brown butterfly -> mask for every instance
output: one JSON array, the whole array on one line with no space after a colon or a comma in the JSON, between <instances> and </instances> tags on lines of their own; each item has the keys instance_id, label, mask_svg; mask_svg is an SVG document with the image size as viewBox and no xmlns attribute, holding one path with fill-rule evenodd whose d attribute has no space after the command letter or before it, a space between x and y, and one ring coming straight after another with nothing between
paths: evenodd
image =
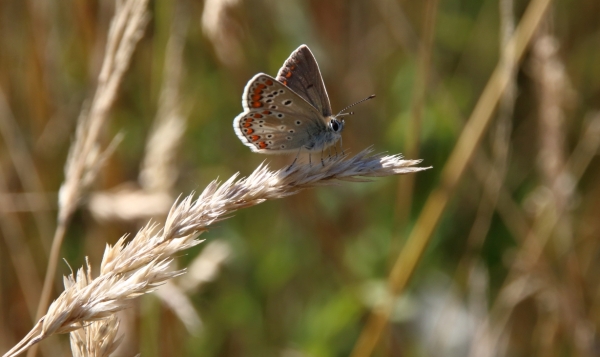
<instances>
[{"instance_id":1,"label":"brown butterfly","mask_svg":"<svg viewBox=\"0 0 600 357\"><path fill-rule=\"evenodd\" d=\"M345 121L337 118L352 113L343 113L348 107L336 115L332 115L330 103L317 62L307 45L302 45L289 56L275 78L263 73L256 74L246 85L242 99L244 111L234 119L233 125L235 132L242 142L254 152L276 154L298 152L302 149L312 152L321 151L340 140ZM371 96L362 101L375 97Z\"/></svg>"}]
</instances>

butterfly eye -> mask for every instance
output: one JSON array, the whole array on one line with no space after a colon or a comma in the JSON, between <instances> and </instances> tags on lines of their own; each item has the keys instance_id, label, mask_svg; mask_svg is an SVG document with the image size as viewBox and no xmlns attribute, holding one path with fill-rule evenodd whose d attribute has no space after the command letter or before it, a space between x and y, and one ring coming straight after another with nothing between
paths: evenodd
<instances>
[{"instance_id":1,"label":"butterfly eye","mask_svg":"<svg viewBox=\"0 0 600 357\"><path fill-rule=\"evenodd\" d=\"M329 124L331 129L335 132L341 131L342 126L339 124L341 123L334 119L332 120L331 120Z\"/></svg>"}]
</instances>

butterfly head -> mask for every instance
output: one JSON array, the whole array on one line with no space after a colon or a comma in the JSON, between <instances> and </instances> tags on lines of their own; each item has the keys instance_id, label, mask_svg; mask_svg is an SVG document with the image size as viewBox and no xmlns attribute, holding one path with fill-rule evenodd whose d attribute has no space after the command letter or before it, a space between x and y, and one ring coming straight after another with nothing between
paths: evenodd
<instances>
[{"instance_id":1,"label":"butterfly head","mask_svg":"<svg viewBox=\"0 0 600 357\"><path fill-rule=\"evenodd\" d=\"M341 133L344 127L345 122L342 120L337 119L336 116L331 116L328 125L328 127L332 132L337 133Z\"/></svg>"}]
</instances>

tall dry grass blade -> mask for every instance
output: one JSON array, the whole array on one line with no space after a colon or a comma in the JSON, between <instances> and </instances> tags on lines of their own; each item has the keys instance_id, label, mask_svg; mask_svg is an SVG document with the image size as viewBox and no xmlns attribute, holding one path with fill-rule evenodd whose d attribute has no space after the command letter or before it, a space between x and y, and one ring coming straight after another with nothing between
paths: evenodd
<instances>
[{"instance_id":1,"label":"tall dry grass blade","mask_svg":"<svg viewBox=\"0 0 600 357\"><path fill-rule=\"evenodd\" d=\"M533 281L538 267L544 256L544 250L553 234L557 231L556 226L565 214L564 210L569 207L558 205L552 199L543 201L538 209L538 214L516 255L515 260L503 285L500 290L499 296L492 307L489 319L495 321L494 325L498 328L495 344L507 327L508 320L520 300L506 296L528 296L525 285L520 285L516 282L524 280ZM563 189L574 190L577 184L597 153L600 146L600 114L594 112L584 132L563 168L549 185L561 185ZM579 323L578 327L571 327L570 331L578 339L573 341L580 346L575 345L584 356L593 345L590 325L580 316L570 316L571 321ZM569 302L569 306L562 307L573 313L576 306L571 304L571 297L567 300L564 295L559 298ZM546 282L543 287L548 290L556 288ZM547 274L552 279L552 274ZM530 273L525 275L524 271ZM510 290L510 294L505 292Z\"/></svg>"},{"instance_id":2,"label":"tall dry grass blade","mask_svg":"<svg viewBox=\"0 0 600 357\"><path fill-rule=\"evenodd\" d=\"M515 306L525 298L533 294L532 287L534 283L539 285L539 279L531 279L531 275L522 274L523 266L537 266L543 257L542 252L562 213L560 211L550 217L545 211L555 209L550 202L545 202L544 207L539 208L542 212L527 233L514 260L516 263L512 265L507 277L499 292L499 296L493 304L487 319L478 333L483 335L475 338L486 339L486 345L493 351L501 340ZM600 114L596 113L592 117L576 147L570 156L566 166L554 181L558 182L570 182L569 187L574 188L597 153L600 146ZM543 288L536 285L537 290ZM587 326L579 326L584 329Z\"/></svg>"},{"instance_id":3,"label":"tall dry grass blade","mask_svg":"<svg viewBox=\"0 0 600 357\"><path fill-rule=\"evenodd\" d=\"M0 219L0 228L3 233L3 237L10 254L10 258L13 263L18 282L22 290L30 317L35 321L35 312L37 303L36 296L41 286L41 280L35 269L35 261L32 253L24 238L25 234L19 219L15 214L3 213ZM0 133L7 147L7 151L11 159L23 186L40 193L42 186L33 161L18 130L14 119L2 90L0 88ZM5 178L11 177L0 170L0 194L4 195L7 201L15 196L8 194L9 188ZM28 195L28 205L32 202ZM37 226L42 229L42 224ZM26 180L27 176L33 176Z\"/></svg>"},{"instance_id":4,"label":"tall dry grass blade","mask_svg":"<svg viewBox=\"0 0 600 357\"><path fill-rule=\"evenodd\" d=\"M195 200L193 193L173 205L161 229L154 223L149 223L139 231L130 242L126 243L126 236L119 239L115 245L106 247L99 276L92 280L88 269L80 268L77 274L65 279L66 289L50 306L45 316L40 319L34 331L7 353L3 357L13 356L34 344L54 334L71 332L90 322L102 320L127 307L130 300L154 290L161 284L173 277L182 274L183 270L171 271L167 268L176 253L201 243L196 238L212 224L225 219L238 209L254 206L268 200L283 198L311 187L335 185L342 181L369 181L369 178L413 173L425 170L430 167L415 167L421 160L403 160L400 155L370 155L372 149L367 149L352 157L341 156L325 160L320 164L311 165L303 164L272 172L263 163L248 177L239 179L237 174L224 182L212 181Z\"/></svg>"},{"instance_id":5,"label":"tall dry grass blade","mask_svg":"<svg viewBox=\"0 0 600 357\"><path fill-rule=\"evenodd\" d=\"M131 57L137 43L142 36L144 28L150 18L147 9L147 0L116 1L116 11L110 26L105 55L98 79L97 89L88 108L83 110L79 118L74 141L70 148L65 168L65 179L59 190L58 223L54 236L44 282L37 313L38 318L45 312L49 302L63 239L70 219L85 190L92 184L104 158L99 147L99 134L108 116L108 112L114 101L123 76L129 65ZM34 354L35 348L29 353Z\"/></svg>"},{"instance_id":6,"label":"tall dry grass blade","mask_svg":"<svg viewBox=\"0 0 600 357\"><path fill-rule=\"evenodd\" d=\"M167 281L162 287L154 292L154 295L158 297L163 305L167 307L176 315L179 320L185 327L188 333L196 336L203 326L202 320L192 302L191 296L186 295L183 289L181 289L178 285L171 281Z\"/></svg>"},{"instance_id":7,"label":"tall dry grass blade","mask_svg":"<svg viewBox=\"0 0 600 357\"><path fill-rule=\"evenodd\" d=\"M234 7L241 1L237 0L206 0L204 4L203 12L201 17L202 29L207 38L212 42L215 51L220 61L228 66L236 66L243 62L244 56L238 31L236 27L237 25L235 18L228 13L229 9Z\"/></svg>"},{"instance_id":8,"label":"tall dry grass blade","mask_svg":"<svg viewBox=\"0 0 600 357\"><path fill-rule=\"evenodd\" d=\"M507 327L516 305L529 295L521 281L536 282L540 287L533 297L539 298L543 296L544 307L550 300L554 301L556 314L546 314L539 317L538 324L546 327L534 330L539 334L532 339L540 344L530 347L546 355L555 350L557 341L551 336L554 328L560 328L573 334L571 340L582 355L591 354L591 337L593 333L589 328L591 324L584 311L586 307L582 293L586 288L580 284L583 280L577 254L572 248L572 229L569 217L569 203L573 200L575 183L578 179L571 176L570 165L565 164L564 112L567 102L572 96L571 88L562 64L558 56L556 40L548 33L548 25L537 33L532 51L531 74L537 84L537 92L539 99L539 122L540 148L538 163L543 185L530 196L545 197L536 209L538 214L532 228L528 229L516 259L493 307L489 317L476 336L476 340L484 338L492 342L486 351L474 344L471 355L477 356L493 354ZM554 237L556 255L543 253L550 237ZM556 275L552 269L553 264L562 266L567 279L562 274ZM569 288L557 289L547 281L556 279L555 284L560 282ZM587 134L580 143L587 142L592 135ZM568 301L568 309L558 301ZM571 158L577 158L575 150ZM519 300L513 296L522 296ZM552 320L544 322L544 318ZM593 126L588 129L593 132Z\"/></svg>"},{"instance_id":9,"label":"tall dry grass blade","mask_svg":"<svg viewBox=\"0 0 600 357\"><path fill-rule=\"evenodd\" d=\"M232 247L226 241L213 240L206 245L200 254L196 256L189 266L187 274L178 279L178 284L185 292L197 292L203 285L216 279L221 268L232 255Z\"/></svg>"},{"instance_id":10,"label":"tall dry grass blade","mask_svg":"<svg viewBox=\"0 0 600 357\"><path fill-rule=\"evenodd\" d=\"M566 125L567 121L565 111L574 95L563 64L559 57L559 47L557 39L546 29L536 36L535 44L532 49L532 59L530 65L533 78L536 83L538 99L538 132L539 152L537 162L541 180L543 184L551 193L557 209L567 212L564 207L573 201L572 191L556 179L565 166L567 153ZM555 246L559 254L566 254L572 247L572 224L570 215L566 214L561 218L560 231L554 238Z\"/></svg>"},{"instance_id":11,"label":"tall dry grass blade","mask_svg":"<svg viewBox=\"0 0 600 357\"><path fill-rule=\"evenodd\" d=\"M501 36L500 51L505 54L501 63L503 69L510 80L500 100L496 123L490 131L491 139L492 165L496 168L489 172L483 183L484 196L479 205L476 216L467 240L469 247L468 251L473 253L478 252L483 244L490 227L491 221L506 174L508 165L512 127L512 119L516 95L516 64L514 60L514 49L509 41L514 32L513 0L503 0L499 2L500 12L500 32Z\"/></svg>"},{"instance_id":12,"label":"tall dry grass blade","mask_svg":"<svg viewBox=\"0 0 600 357\"><path fill-rule=\"evenodd\" d=\"M492 186L484 189L484 193L493 192L499 188L497 197L489 197L490 205L494 202L493 200L497 198L496 203L496 211L506 226L512 237L519 241L524 241L529 227L527 216L522 207L513 198L511 192L502 184L500 172L495 176L497 181L488 180L493 176L489 173L497 173L496 168L492 165L491 161L484 157L482 153L478 153L474 158L473 171L478 180L484 184Z\"/></svg>"},{"instance_id":13,"label":"tall dry grass blade","mask_svg":"<svg viewBox=\"0 0 600 357\"><path fill-rule=\"evenodd\" d=\"M419 45L418 64L418 69L412 92L411 107L411 112L409 124L405 139L406 143L405 152L408 157L418 157L420 148L422 119L430 76L431 59L434 45L434 37L436 25L436 19L438 11L438 0L429 0L426 2L425 19L423 23L423 38ZM395 212L396 222L395 221L397 231L405 226L412 206L414 186L414 177L409 176L400 179L398 183Z\"/></svg>"},{"instance_id":14,"label":"tall dry grass blade","mask_svg":"<svg viewBox=\"0 0 600 357\"><path fill-rule=\"evenodd\" d=\"M0 134L6 146L6 148L24 190L32 194L23 196L25 202L29 207L36 224L38 230L41 243L46 252L50 252L50 237L53 227L50 215L43 211L49 210L51 206L46 196L44 187L41 176L36 167L32 156L30 150L26 145L26 141L17 124L17 121L10 108L3 90L0 87Z\"/></svg>"},{"instance_id":15,"label":"tall dry grass blade","mask_svg":"<svg viewBox=\"0 0 600 357\"><path fill-rule=\"evenodd\" d=\"M488 349L495 350L503 338L510 318L515 307L519 302L544 288L540 283L540 279L533 279L528 275L521 273L524 266L538 266L541 259L543 247L547 243L561 212L557 213L551 221L545 221L538 218L524 235L519 252L504 284L500 289L499 296L492 306L487 318L475 338L484 341ZM558 175L556 182L564 181L566 176L571 175L570 179L575 184L581 177L600 147L600 114L594 114L571 156L568 161L565 171ZM477 351L472 351L471 355L477 356ZM542 211L552 207L540 207ZM548 217L545 213L539 217ZM549 201L545 205L552 205Z\"/></svg>"},{"instance_id":16,"label":"tall dry grass blade","mask_svg":"<svg viewBox=\"0 0 600 357\"><path fill-rule=\"evenodd\" d=\"M201 289L203 285L216 279L221 272L222 268L232 253L230 244L222 240L213 240L208 243L189 265L186 270L186 274L180 277L176 283L167 282L164 287L156 291L155 294L160 297L161 301L173 311L186 328L190 334L196 335L203 326L202 320L200 316L189 297L195 295L194 293Z\"/></svg>"},{"instance_id":17,"label":"tall dry grass blade","mask_svg":"<svg viewBox=\"0 0 600 357\"><path fill-rule=\"evenodd\" d=\"M469 248L459 264L457 271L473 271L473 268L481 264L479 254L490 229L494 212L498 211L501 215L508 211L499 205L508 168L513 115L516 96L516 76L517 64L514 60L514 44L509 41L515 30L514 0L501 0L499 4L500 22L500 52L503 53L501 65L510 80L500 100L496 122L490 131L491 139L491 149L493 169L488 168L484 174L481 169L484 161L482 152L474 158L472 168L482 185L483 195L478 207L476 216L468 236L467 241ZM485 309L478 312L476 319L481 325L471 342L471 356L488 356L488 353L498 353L488 347L490 333L482 333L487 328L493 328L484 323L487 318L488 311L487 304ZM511 220L504 219L505 224L514 231L521 231L523 216L516 217L521 210L512 208L511 212ZM504 200L513 203L509 195L505 195ZM478 336L484 336L478 340ZM504 218L508 216L504 214Z\"/></svg>"},{"instance_id":18,"label":"tall dry grass blade","mask_svg":"<svg viewBox=\"0 0 600 357\"><path fill-rule=\"evenodd\" d=\"M0 216L0 232L6 248L6 252L14 268L18 288L14 290L22 290L19 292L12 292L21 295L30 315L29 317L34 321L35 311L37 303L36 297L41 287L41 280L36 269L36 261L29 246L27 244L26 234L19 218L14 214L3 212ZM0 167L0 195L8 191L8 185L5 178L7 176Z\"/></svg>"},{"instance_id":19,"label":"tall dry grass blade","mask_svg":"<svg viewBox=\"0 0 600 357\"><path fill-rule=\"evenodd\" d=\"M596 112L592 117L577 145L567 161L563 157L565 149L561 149L564 139L560 129L563 118L564 101L572 95L562 64L558 60L555 40L542 32L538 36L532 58L535 62L535 70L531 72L536 76L540 98L540 120L545 122L540 125L549 137L543 138L540 163L544 187L545 197L536 208L536 218L519 248L508 275L491 310L488 325L494 323L496 327L492 336L495 343L505 334L509 320L516 306L521 300L507 298L508 290L514 295L527 296L522 285L516 283L523 280L532 281L536 280L545 281L550 277L566 287L559 290L547 282L543 283L538 295L543 295L545 299L551 297L556 301L569 301L568 306L557 302L560 317L554 321L571 334L570 339L580 355L591 355L593 348L593 325L585 311L588 307L581 293L588 288L580 284L585 280L581 275L580 259L578 252L571 247L570 228L565 231L561 226L569 216L570 204L578 183L597 151L600 144L600 117ZM548 342L532 347L537 350L550 351L554 350L554 342L546 336L541 336L535 340ZM554 246L557 255L543 253L553 237L561 237ZM563 268L561 274L557 275L551 267L540 268L546 260ZM540 278L540 271L546 275ZM549 333L545 330L540 333Z\"/></svg>"},{"instance_id":20,"label":"tall dry grass blade","mask_svg":"<svg viewBox=\"0 0 600 357\"><path fill-rule=\"evenodd\" d=\"M141 187L146 191L171 193L177 176L176 157L177 151L186 128L186 116L182 115L180 87L185 65L183 59L183 53L185 42L185 35L188 27L189 17L181 1L176 1L174 5L174 11L170 34L165 51L163 81L155 120L147 141L139 179Z\"/></svg>"},{"instance_id":21,"label":"tall dry grass blade","mask_svg":"<svg viewBox=\"0 0 600 357\"><path fill-rule=\"evenodd\" d=\"M393 298L404 289L424 251L452 193L479 143L497 105L510 80L503 69L500 63L494 71L463 130L460 137L443 170L440 185L429 197L411 233L390 274L389 280L390 298L386 299L379 307L374 309L360 335L351 356L356 357L370 356L378 342L391 313ZM542 18L551 0L533 0L528 6L522 19L510 42L514 49L514 61L518 64Z\"/></svg>"},{"instance_id":22,"label":"tall dry grass blade","mask_svg":"<svg viewBox=\"0 0 600 357\"><path fill-rule=\"evenodd\" d=\"M411 25L410 19L398 2L383 0L377 0L374 3L383 21L395 42L405 51L412 54L416 54L420 46L418 37Z\"/></svg>"}]
</instances>

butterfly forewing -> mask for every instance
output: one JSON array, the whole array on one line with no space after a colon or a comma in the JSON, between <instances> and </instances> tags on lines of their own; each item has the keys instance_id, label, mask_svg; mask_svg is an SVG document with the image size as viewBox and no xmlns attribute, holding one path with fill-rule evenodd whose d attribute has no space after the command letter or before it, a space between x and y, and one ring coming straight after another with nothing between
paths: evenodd
<instances>
[{"instance_id":1,"label":"butterfly forewing","mask_svg":"<svg viewBox=\"0 0 600 357\"><path fill-rule=\"evenodd\" d=\"M325 118L332 114L329 100L318 65L310 49L306 45L302 45L292 53L279 71L277 76L277 80L290 88L318 110Z\"/></svg>"},{"instance_id":2,"label":"butterfly forewing","mask_svg":"<svg viewBox=\"0 0 600 357\"><path fill-rule=\"evenodd\" d=\"M247 83L242 100L245 111L236 117L233 124L236 133L246 146L250 147L253 152L274 153L297 152L300 148L312 149L317 143L314 138L320 138L322 133L326 131L325 119L317 109L289 88L266 74L258 74Z\"/></svg>"}]
</instances>

